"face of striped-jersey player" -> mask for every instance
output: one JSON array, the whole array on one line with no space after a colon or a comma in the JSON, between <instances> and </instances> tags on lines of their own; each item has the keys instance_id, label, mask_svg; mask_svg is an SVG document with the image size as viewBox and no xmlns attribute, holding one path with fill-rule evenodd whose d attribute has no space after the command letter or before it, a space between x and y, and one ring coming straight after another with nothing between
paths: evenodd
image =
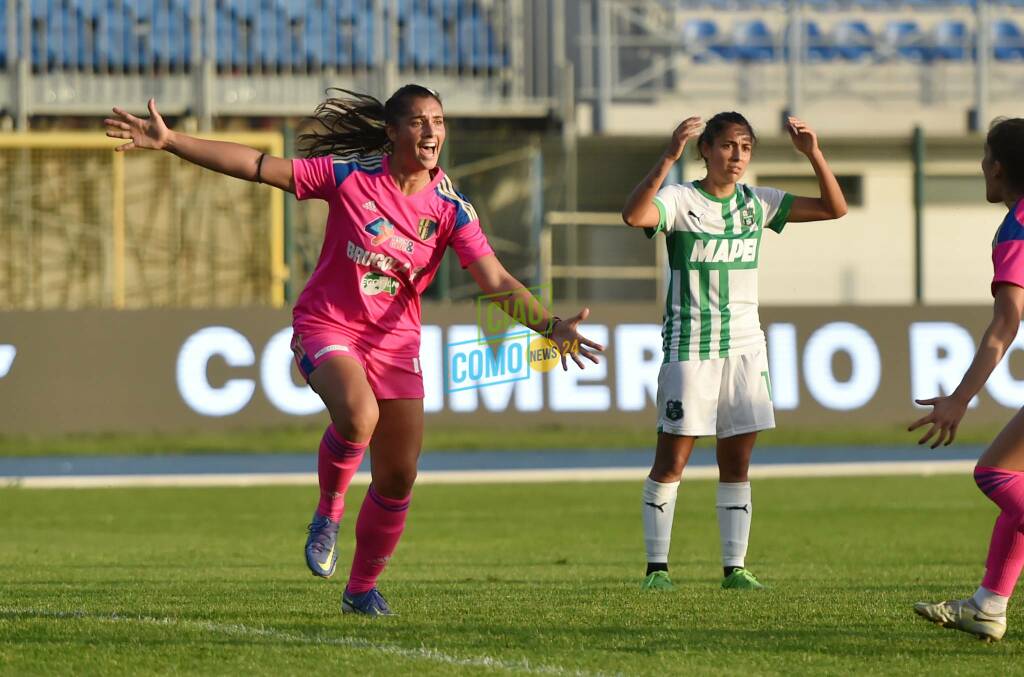
<instances>
[{"instance_id":1,"label":"face of striped-jersey player","mask_svg":"<svg viewBox=\"0 0 1024 677\"><path fill-rule=\"evenodd\" d=\"M817 198L798 196L794 198L788 221L795 222L829 220L839 218L848 211L845 199L831 171L819 172L820 168L826 167L814 130L802 120L791 116L787 120L786 130L789 134L794 148L809 159L818 176L822 195ZM700 152L706 163L708 187L720 190L722 195L730 195L745 173L753 157L755 140L746 126L737 124L729 124L709 141L701 144Z\"/></svg>"}]
</instances>

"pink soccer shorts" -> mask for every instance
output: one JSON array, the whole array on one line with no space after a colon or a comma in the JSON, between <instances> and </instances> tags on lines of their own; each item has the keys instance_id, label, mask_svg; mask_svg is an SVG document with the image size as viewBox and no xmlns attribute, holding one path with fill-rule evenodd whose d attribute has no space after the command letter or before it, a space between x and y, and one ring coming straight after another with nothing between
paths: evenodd
<instances>
[{"instance_id":1,"label":"pink soccer shorts","mask_svg":"<svg viewBox=\"0 0 1024 677\"><path fill-rule=\"evenodd\" d=\"M419 358L404 357L386 353L377 349L368 349L342 333L331 330L294 332L291 345L298 368L308 383L310 376L315 369L327 359L339 355L353 358L362 365L369 384L377 399L381 400L398 399L424 399L423 382Z\"/></svg>"}]
</instances>

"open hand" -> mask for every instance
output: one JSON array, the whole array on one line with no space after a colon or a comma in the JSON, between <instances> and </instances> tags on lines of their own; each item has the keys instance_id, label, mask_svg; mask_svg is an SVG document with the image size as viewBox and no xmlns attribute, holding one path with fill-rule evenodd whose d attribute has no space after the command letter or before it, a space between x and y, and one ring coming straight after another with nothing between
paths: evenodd
<instances>
[{"instance_id":1,"label":"open hand","mask_svg":"<svg viewBox=\"0 0 1024 677\"><path fill-rule=\"evenodd\" d=\"M926 399L915 400L917 404L925 406L932 405L934 410L929 414L917 420L907 430L913 431L928 424L932 425L917 444L926 444L935 436L934 442L931 446L932 450L943 444L947 446L953 442L960 422L966 412L967 405L951 395Z\"/></svg>"},{"instance_id":2,"label":"open hand","mask_svg":"<svg viewBox=\"0 0 1024 677\"><path fill-rule=\"evenodd\" d=\"M563 370L568 370L566 358L568 355L581 369L585 367L579 358L580 354L596 364L598 361L597 356L587 348L597 351L604 351L603 346L580 335L577 330L579 324L589 316L589 308L583 308L578 314L566 320L558 320L551 330L549 338L555 345L560 354Z\"/></svg>"},{"instance_id":3,"label":"open hand","mask_svg":"<svg viewBox=\"0 0 1024 677\"><path fill-rule=\"evenodd\" d=\"M168 128L156 107L155 99L151 98L148 102L148 108L150 115L148 119L139 118L118 107L112 108L115 118L108 118L104 120L106 127L106 136L117 139L129 139L128 143L119 146L114 149L121 152L137 149L148 149L161 150L167 148L172 132Z\"/></svg>"},{"instance_id":4,"label":"open hand","mask_svg":"<svg viewBox=\"0 0 1024 677\"><path fill-rule=\"evenodd\" d=\"M816 134L804 121L790 115L787 119L787 130L794 146L801 153L808 156L819 150L818 142Z\"/></svg>"}]
</instances>

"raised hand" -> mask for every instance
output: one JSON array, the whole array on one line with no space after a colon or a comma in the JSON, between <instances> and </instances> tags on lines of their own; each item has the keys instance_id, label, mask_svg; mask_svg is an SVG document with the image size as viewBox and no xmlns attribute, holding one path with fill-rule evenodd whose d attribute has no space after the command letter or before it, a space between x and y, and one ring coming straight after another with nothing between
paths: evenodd
<instances>
[{"instance_id":1,"label":"raised hand","mask_svg":"<svg viewBox=\"0 0 1024 677\"><path fill-rule=\"evenodd\" d=\"M794 146L801 153L808 156L819 150L817 136L815 132L803 121L790 115L787 120L787 130Z\"/></svg>"},{"instance_id":2,"label":"raised hand","mask_svg":"<svg viewBox=\"0 0 1024 677\"><path fill-rule=\"evenodd\" d=\"M566 358L568 355L581 369L585 367L578 356L582 355L594 363L598 362L597 356L587 348L597 351L604 351L603 346L580 335L577 330L578 326L589 316L589 308L583 308L578 314L566 320L558 320L552 329L549 337L559 351L563 370L568 370Z\"/></svg>"},{"instance_id":3,"label":"raised hand","mask_svg":"<svg viewBox=\"0 0 1024 677\"><path fill-rule=\"evenodd\" d=\"M700 133L704 123L699 116L694 116L686 119L681 123L677 127L674 131L666 153L674 159L678 159L682 155L685 145L689 139L697 137Z\"/></svg>"},{"instance_id":4,"label":"raised hand","mask_svg":"<svg viewBox=\"0 0 1024 677\"><path fill-rule=\"evenodd\" d=\"M908 431L913 431L930 423L930 427L917 444L927 444L931 438L935 437L934 443L930 445L933 450L942 444L947 446L953 442L959 425L967 409L967 405L952 396L944 396L932 398L916 400L917 404L925 406L932 405L934 410L929 414L919 419L909 426Z\"/></svg>"},{"instance_id":5,"label":"raised hand","mask_svg":"<svg viewBox=\"0 0 1024 677\"><path fill-rule=\"evenodd\" d=\"M148 119L139 118L118 107L112 109L116 117L104 119L107 137L119 139L129 139L128 143L119 146L114 149L121 152L136 149L148 149L161 150L167 147L172 133L157 110L155 101L152 97L148 102L148 108L150 115Z\"/></svg>"}]
</instances>

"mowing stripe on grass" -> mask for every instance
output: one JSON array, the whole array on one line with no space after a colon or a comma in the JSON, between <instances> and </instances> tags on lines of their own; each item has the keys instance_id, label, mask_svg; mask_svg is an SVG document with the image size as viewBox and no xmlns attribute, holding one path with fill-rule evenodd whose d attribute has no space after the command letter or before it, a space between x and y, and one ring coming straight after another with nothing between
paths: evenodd
<instances>
[{"instance_id":1,"label":"mowing stripe on grass","mask_svg":"<svg viewBox=\"0 0 1024 677\"><path fill-rule=\"evenodd\" d=\"M0 608L0 619L83 619L103 622L194 629L213 634L250 638L261 638L300 644L325 645L367 650L392 656L462 667L479 667L525 674L552 675L571 675L599 677L601 673L586 672L541 664L534 664L525 659L516 661L500 659L489 656L459 657L425 646L413 648L377 643L367 639L354 637L318 636L308 636L239 624L224 624L166 617L122 616L115 614L95 614L82 611L56 611Z\"/></svg>"},{"instance_id":2,"label":"mowing stripe on grass","mask_svg":"<svg viewBox=\"0 0 1024 677\"><path fill-rule=\"evenodd\" d=\"M193 487L289 485L296 486L317 485L317 476L313 473L210 473L206 474L175 474L0 477L0 487L6 486L30 489L75 489L129 487ZM751 478L837 477L954 474L971 472L975 464L974 460L937 460L931 461L857 462L755 464L750 467ZM417 477L417 484L543 483L549 482L642 480L649 470L645 467L531 469L497 470L421 471ZM719 470L714 466L687 467L684 474L687 479L717 479ZM370 473L357 473L352 480L356 483L369 484Z\"/></svg>"}]
</instances>

